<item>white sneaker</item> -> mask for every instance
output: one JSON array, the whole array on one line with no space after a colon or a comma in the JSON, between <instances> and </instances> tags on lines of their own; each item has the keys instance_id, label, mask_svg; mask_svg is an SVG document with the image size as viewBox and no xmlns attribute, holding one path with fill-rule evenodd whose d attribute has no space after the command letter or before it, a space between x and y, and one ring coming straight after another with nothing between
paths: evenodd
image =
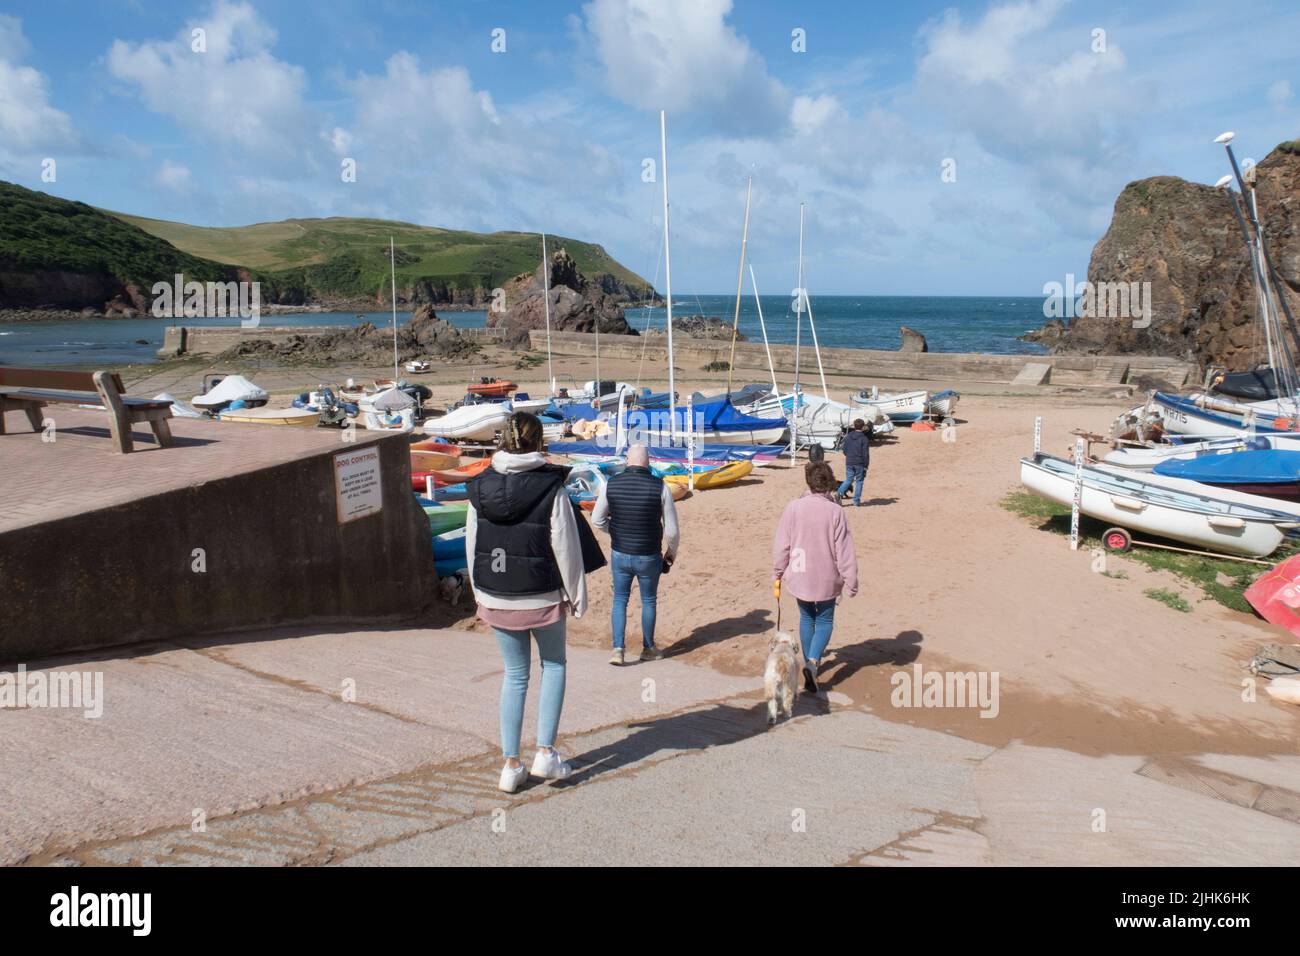
<instances>
[{"instance_id":1,"label":"white sneaker","mask_svg":"<svg viewBox=\"0 0 1300 956\"><path fill-rule=\"evenodd\" d=\"M514 793L522 783L526 781L528 774L527 767L521 763L516 769L508 766L503 768L499 782L498 789L507 793Z\"/></svg>"},{"instance_id":2,"label":"white sneaker","mask_svg":"<svg viewBox=\"0 0 1300 956\"><path fill-rule=\"evenodd\" d=\"M564 779L570 776L573 771L572 765L562 760L558 750L552 749L550 753L541 750L537 752L532 768L532 774L545 779Z\"/></svg>"}]
</instances>

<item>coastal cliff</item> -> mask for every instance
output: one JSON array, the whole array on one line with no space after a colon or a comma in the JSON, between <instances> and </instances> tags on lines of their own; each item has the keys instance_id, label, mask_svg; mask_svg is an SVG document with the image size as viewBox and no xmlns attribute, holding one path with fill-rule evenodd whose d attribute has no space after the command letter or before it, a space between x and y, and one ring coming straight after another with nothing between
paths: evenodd
<instances>
[{"instance_id":1,"label":"coastal cliff","mask_svg":"<svg viewBox=\"0 0 1300 956\"><path fill-rule=\"evenodd\" d=\"M549 263L539 265L535 271L520 274L505 284L499 300L489 310L486 323L489 328L499 328L505 330L505 341L510 344L527 342L527 331L546 328L549 301L549 326L555 332L595 332L617 335L637 335L625 319L624 313L616 298L580 272L576 263L566 250L562 248L551 256ZM543 270L548 267L550 271L548 282Z\"/></svg>"},{"instance_id":2,"label":"coastal cliff","mask_svg":"<svg viewBox=\"0 0 1300 956\"><path fill-rule=\"evenodd\" d=\"M1123 317L1079 316L1072 319L1053 351L1066 353L1163 355L1236 369L1250 368L1262 359L1263 335L1257 316L1249 256L1224 191L1165 175L1130 183L1118 197L1109 229L1093 249L1087 277L1095 289L1102 283L1149 283L1149 324ZM1300 312L1300 141L1281 144L1256 166L1259 213L1268 246L1293 312Z\"/></svg>"}]
</instances>

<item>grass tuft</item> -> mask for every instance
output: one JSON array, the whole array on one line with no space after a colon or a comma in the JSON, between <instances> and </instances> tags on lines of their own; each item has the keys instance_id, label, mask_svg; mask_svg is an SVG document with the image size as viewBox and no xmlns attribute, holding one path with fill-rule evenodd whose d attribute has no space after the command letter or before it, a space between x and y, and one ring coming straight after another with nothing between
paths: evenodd
<instances>
[{"instance_id":1,"label":"grass tuft","mask_svg":"<svg viewBox=\"0 0 1300 956\"><path fill-rule=\"evenodd\" d=\"M1209 597L1225 607L1248 614L1254 613L1243 593L1265 568L1225 558L1209 557L1135 546L1130 552L1123 554L1107 552L1107 557L1125 558L1157 571L1166 571L1196 586ZM1040 529L1068 536L1070 524L1070 509L1021 489L1014 489L1000 502L1006 510L1036 521ZM1080 518L1080 548L1089 550L1102 547L1101 535L1109 525L1084 515ZM1297 547L1288 543L1271 557L1279 562L1295 552ZM1104 572L1110 577L1117 577L1121 572Z\"/></svg>"}]
</instances>

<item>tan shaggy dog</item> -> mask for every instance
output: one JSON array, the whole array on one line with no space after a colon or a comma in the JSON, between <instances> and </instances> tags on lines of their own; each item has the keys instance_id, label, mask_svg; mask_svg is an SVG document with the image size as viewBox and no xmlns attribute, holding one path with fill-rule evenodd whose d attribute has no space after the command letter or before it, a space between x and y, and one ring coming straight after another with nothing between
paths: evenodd
<instances>
[{"instance_id":1,"label":"tan shaggy dog","mask_svg":"<svg viewBox=\"0 0 1300 956\"><path fill-rule=\"evenodd\" d=\"M764 683L768 706L768 724L774 725L783 710L787 718L793 717L793 704L800 689L799 670L800 645L796 636L791 632L777 630L769 642L769 651L765 666Z\"/></svg>"}]
</instances>

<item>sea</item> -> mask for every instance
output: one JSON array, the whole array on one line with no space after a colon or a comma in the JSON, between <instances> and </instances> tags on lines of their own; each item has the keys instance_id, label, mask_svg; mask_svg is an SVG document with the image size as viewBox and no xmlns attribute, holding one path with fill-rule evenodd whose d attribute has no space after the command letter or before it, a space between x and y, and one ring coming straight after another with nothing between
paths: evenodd
<instances>
[{"instance_id":1,"label":"sea","mask_svg":"<svg viewBox=\"0 0 1300 956\"><path fill-rule=\"evenodd\" d=\"M899 327L905 325L925 335L930 351L1017 354L1043 354L1042 346L1016 341L1018 336L1045 323L1041 296L940 297L936 296L848 296L810 296L811 312L820 346L895 350L901 345ZM0 365L98 368L155 363L167 326L233 326L239 319L163 319L145 318L0 323ZM795 343L797 331L804 346L813 345L806 313L798 324L790 297L766 295L757 302L751 297L742 298L739 327L748 340L762 341L759 305L770 343ZM392 322L391 312L263 314L261 327L348 327L365 320L384 327ZM734 295L673 295L674 316L701 314L731 320L735 309ZM665 308L627 308L626 320L637 331L665 328ZM457 327L483 327L486 311L446 311L438 315ZM398 325L408 322L411 314L398 312Z\"/></svg>"}]
</instances>

